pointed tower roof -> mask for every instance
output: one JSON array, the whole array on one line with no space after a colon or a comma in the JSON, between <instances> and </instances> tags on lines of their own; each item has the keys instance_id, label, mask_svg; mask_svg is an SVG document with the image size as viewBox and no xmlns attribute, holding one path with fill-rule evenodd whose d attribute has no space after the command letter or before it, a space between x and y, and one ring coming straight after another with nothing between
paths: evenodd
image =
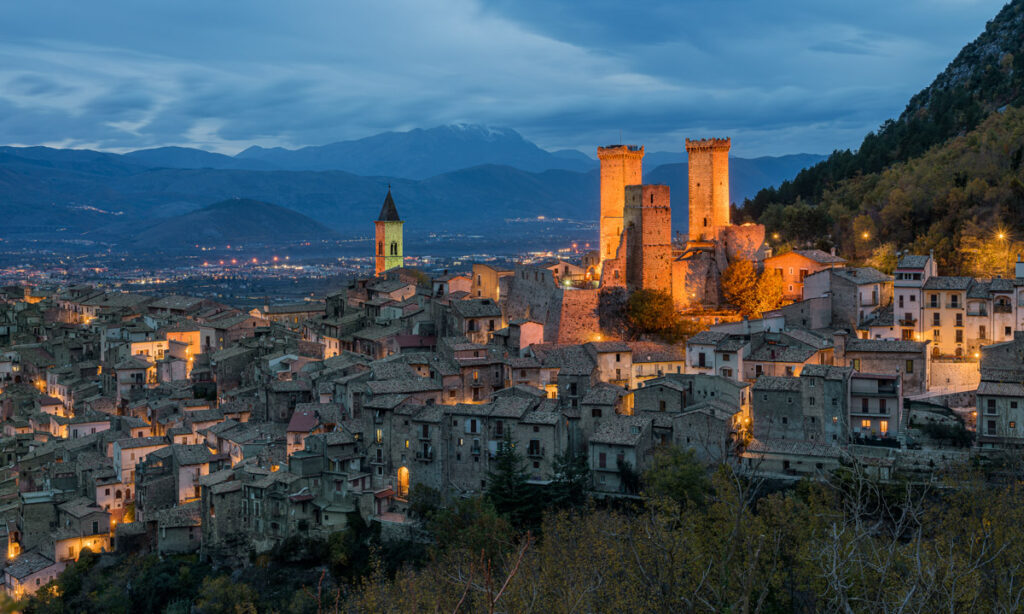
<instances>
[{"instance_id":1,"label":"pointed tower roof","mask_svg":"<svg viewBox=\"0 0 1024 614\"><path fill-rule=\"evenodd\" d=\"M385 221L389 222L394 221L401 221L399 216L389 187L388 192L384 201L379 217L377 221Z\"/></svg>"}]
</instances>

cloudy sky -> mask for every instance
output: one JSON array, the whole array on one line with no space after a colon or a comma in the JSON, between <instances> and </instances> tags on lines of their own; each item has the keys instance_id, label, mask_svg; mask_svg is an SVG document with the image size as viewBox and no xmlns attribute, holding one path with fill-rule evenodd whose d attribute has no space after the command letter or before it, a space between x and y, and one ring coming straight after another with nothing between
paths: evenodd
<instances>
[{"instance_id":1,"label":"cloudy sky","mask_svg":"<svg viewBox=\"0 0 1024 614\"><path fill-rule=\"evenodd\" d=\"M814 0L634 0L376 0L371 2L251 0L101 1L9 1L0 4L0 143L94 148L117 151L165 145L187 145L232 154L252 145L296 147L361 137L380 132L461 122L512 127L547 149L577 148L592 154L596 144L623 140L645 144L650 151L681 149L683 137L732 136L734 154L748 156L805 152L826 153L837 147L856 147L865 133L900 112L911 95L927 85L1003 6L1003 0L861 0L855 3Z\"/></svg>"}]
</instances>

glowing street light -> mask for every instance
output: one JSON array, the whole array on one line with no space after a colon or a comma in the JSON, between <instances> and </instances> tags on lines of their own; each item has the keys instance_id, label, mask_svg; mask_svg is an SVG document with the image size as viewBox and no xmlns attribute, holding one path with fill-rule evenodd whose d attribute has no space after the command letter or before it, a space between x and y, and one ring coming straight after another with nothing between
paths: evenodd
<instances>
[{"instance_id":1,"label":"glowing street light","mask_svg":"<svg viewBox=\"0 0 1024 614\"><path fill-rule=\"evenodd\" d=\"M862 239L867 240L870 238L870 234L866 231L862 233Z\"/></svg>"}]
</instances>

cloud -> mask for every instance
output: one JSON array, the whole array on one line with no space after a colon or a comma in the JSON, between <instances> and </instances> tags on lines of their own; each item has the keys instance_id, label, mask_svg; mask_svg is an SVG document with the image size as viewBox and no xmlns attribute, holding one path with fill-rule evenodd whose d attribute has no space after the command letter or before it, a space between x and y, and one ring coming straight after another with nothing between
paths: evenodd
<instances>
[{"instance_id":1,"label":"cloud","mask_svg":"<svg viewBox=\"0 0 1024 614\"><path fill-rule=\"evenodd\" d=\"M733 135L734 150L741 155L778 154L856 146L865 132L901 110L909 96L928 83L999 8L997 0L935 6L920 0L850 6L801 0L773 3L732 0L633 3L559 0L440 0L430 3L407 0L355 3L314 0L299 7L263 0L243 4L190 1L156 4L117 0L98 6L68 1L54 3L6 3L0 12L0 143L65 143L117 151L163 145L187 145L233 154L253 144L291 147L365 136L377 132L460 122L510 126L549 149L576 148L589 152L621 131L652 150L681 148L682 136Z\"/></svg>"}]
</instances>

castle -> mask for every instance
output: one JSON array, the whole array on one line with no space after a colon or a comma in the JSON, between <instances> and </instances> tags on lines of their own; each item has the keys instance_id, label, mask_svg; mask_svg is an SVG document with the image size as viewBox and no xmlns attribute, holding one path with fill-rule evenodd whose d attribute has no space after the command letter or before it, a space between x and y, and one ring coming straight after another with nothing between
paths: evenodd
<instances>
[{"instance_id":1,"label":"castle","mask_svg":"<svg viewBox=\"0 0 1024 614\"><path fill-rule=\"evenodd\" d=\"M720 305L719 277L733 259L759 260L763 257L764 227L756 224L732 225L730 217L729 180L729 151L732 140L713 138L684 142L689 158L688 239L673 243L669 186L642 184L643 146L617 145L597 148L600 162L600 249L597 270L602 288L653 289L670 293L678 309Z\"/></svg>"}]
</instances>

